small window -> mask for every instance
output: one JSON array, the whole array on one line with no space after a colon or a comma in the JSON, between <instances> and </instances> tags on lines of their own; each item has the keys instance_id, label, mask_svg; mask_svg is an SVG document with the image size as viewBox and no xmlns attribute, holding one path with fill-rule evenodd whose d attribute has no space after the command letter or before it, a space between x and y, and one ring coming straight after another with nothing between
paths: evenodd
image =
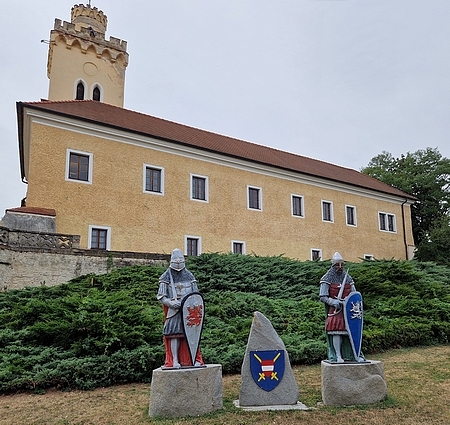
<instances>
[{"instance_id":1,"label":"small window","mask_svg":"<svg viewBox=\"0 0 450 425\"><path fill-rule=\"evenodd\" d=\"M314 261L320 261L322 258L322 250L320 249L311 249L311 260Z\"/></svg>"},{"instance_id":2,"label":"small window","mask_svg":"<svg viewBox=\"0 0 450 425\"><path fill-rule=\"evenodd\" d=\"M200 237L190 236L186 236L185 239L185 252L187 256L197 256L201 254L201 239Z\"/></svg>"},{"instance_id":3,"label":"small window","mask_svg":"<svg viewBox=\"0 0 450 425\"><path fill-rule=\"evenodd\" d=\"M245 254L245 242L241 241L232 241L232 253L237 254Z\"/></svg>"},{"instance_id":4,"label":"small window","mask_svg":"<svg viewBox=\"0 0 450 425\"><path fill-rule=\"evenodd\" d=\"M329 222L333 222L333 206L332 202L328 201L322 201L322 220L325 221Z\"/></svg>"},{"instance_id":5,"label":"small window","mask_svg":"<svg viewBox=\"0 0 450 425\"><path fill-rule=\"evenodd\" d=\"M261 189L256 187L252 187L248 186L248 207L249 209L262 210L261 193Z\"/></svg>"},{"instance_id":6,"label":"small window","mask_svg":"<svg viewBox=\"0 0 450 425\"><path fill-rule=\"evenodd\" d=\"M368 261L372 261L374 260L374 256L371 254L364 254L364 260Z\"/></svg>"},{"instance_id":7,"label":"small window","mask_svg":"<svg viewBox=\"0 0 450 425\"><path fill-rule=\"evenodd\" d=\"M300 217L304 217L303 204L303 197L298 195L292 195L291 199L292 209L292 215L295 216Z\"/></svg>"},{"instance_id":8,"label":"small window","mask_svg":"<svg viewBox=\"0 0 450 425\"><path fill-rule=\"evenodd\" d=\"M92 154L88 153L70 150L67 150L66 159L66 180L73 181L88 183L92 183Z\"/></svg>"},{"instance_id":9,"label":"small window","mask_svg":"<svg viewBox=\"0 0 450 425\"><path fill-rule=\"evenodd\" d=\"M159 194L163 194L164 170L163 168L144 164L144 192L147 192Z\"/></svg>"},{"instance_id":10,"label":"small window","mask_svg":"<svg viewBox=\"0 0 450 425\"><path fill-rule=\"evenodd\" d=\"M77 84L76 89L76 100L84 100L85 88L84 84L81 81Z\"/></svg>"},{"instance_id":11,"label":"small window","mask_svg":"<svg viewBox=\"0 0 450 425\"><path fill-rule=\"evenodd\" d=\"M110 244L111 228L103 226L89 226L89 239L88 244L90 249L106 250L110 250Z\"/></svg>"},{"instance_id":12,"label":"small window","mask_svg":"<svg viewBox=\"0 0 450 425\"><path fill-rule=\"evenodd\" d=\"M346 221L347 225L352 226L356 226L356 209L354 206L346 205Z\"/></svg>"},{"instance_id":13,"label":"small window","mask_svg":"<svg viewBox=\"0 0 450 425\"><path fill-rule=\"evenodd\" d=\"M95 101L100 101L101 99L101 92L98 86L97 86L93 88L92 99Z\"/></svg>"},{"instance_id":14,"label":"small window","mask_svg":"<svg viewBox=\"0 0 450 425\"><path fill-rule=\"evenodd\" d=\"M379 212L379 229L382 231L392 232L396 232L396 223L395 216L396 215L383 212Z\"/></svg>"},{"instance_id":15,"label":"small window","mask_svg":"<svg viewBox=\"0 0 450 425\"><path fill-rule=\"evenodd\" d=\"M204 176L195 175L191 175L191 199L194 200L204 201L208 201L208 178Z\"/></svg>"}]
</instances>

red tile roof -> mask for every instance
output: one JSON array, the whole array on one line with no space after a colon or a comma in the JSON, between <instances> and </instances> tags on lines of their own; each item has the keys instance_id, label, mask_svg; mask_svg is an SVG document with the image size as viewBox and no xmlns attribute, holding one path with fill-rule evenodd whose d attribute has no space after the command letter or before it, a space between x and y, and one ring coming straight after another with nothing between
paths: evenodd
<instances>
[{"instance_id":1,"label":"red tile roof","mask_svg":"<svg viewBox=\"0 0 450 425\"><path fill-rule=\"evenodd\" d=\"M96 101L67 101L17 102L19 130L19 145L21 142L23 111L24 107L41 110L68 117L127 131L209 151L298 173L344 183L371 190L414 200L413 196L383 183L358 171L310 158L214 133L111 105Z\"/></svg>"},{"instance_id":2,"label":"red tile roof","mask_svg":"<svg viewBox=\"0 0 450 425\"><path fill-rule=\"evenodd\" d=\"M54 209L43 208L37 207L17 207L15 208L11 208L6 210L6 212L22 213L26 214L30 214L43 215L56 217L56 210Z\"/></svg>"}]
</instances>

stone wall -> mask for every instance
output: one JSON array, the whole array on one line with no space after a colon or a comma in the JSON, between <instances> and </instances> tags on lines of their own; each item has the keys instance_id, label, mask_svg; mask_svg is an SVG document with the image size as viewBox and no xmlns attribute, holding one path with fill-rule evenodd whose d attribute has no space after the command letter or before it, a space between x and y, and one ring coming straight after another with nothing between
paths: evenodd
<instances>
[{"instance_id":1,"label":"stone wall","mask_svg":"<svg viewBox=\"0 0 450 425\"><path fill-rule=\"evenodd\" d=\"M88 250L74 248L71 242L73 237L78 238L72 235L61 235L41 234L37 232L26 232L0 227L0 291L19 289L29 286L38 286L43 285L52 286L66 282L76 277L91 273L100 274L106 273L113 268L135 265L166 265L170 258L170 254L159 254ZM51 243L59 240L65 240L64 244Z\"/></svg>"}]
</instances>

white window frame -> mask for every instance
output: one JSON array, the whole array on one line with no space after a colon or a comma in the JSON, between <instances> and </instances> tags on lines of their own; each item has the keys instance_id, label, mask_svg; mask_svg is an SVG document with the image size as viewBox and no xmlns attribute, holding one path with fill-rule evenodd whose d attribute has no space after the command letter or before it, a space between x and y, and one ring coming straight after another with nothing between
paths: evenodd
<instances>
[{"instance_id":1,"label":"white window frame","mask_svg":"<svg viewBox=\"0 0 450 425\"><path fill-rule=\"evenodd\" d=\"M291 216L294 217L299 218L303 218L305 217L304 202L304 196L302 195L295 194L291 194ZM301 215L295 215L294 212L294 197L296 198L300 198L301 210Z\"/></svg>"},{"instance_id":2,"label":"white window frame","mask_svg":"<svg viewBox=\"0 0 450 425\"><path fill-rule=\"evenodd\" d=\"M352 227L357 227L357 219L356 208L355 206L346 204L345 207L345 213L346 221L346 225ZM354 224L349 223L348 211L348 207L349 208L353 209L353 212Z\"/></svg>"},{"instance_id":3,"label":"white window frame","mask_svg":"<svg viewBox=\"0 0 450 425\"><path fill-rule=\"evenodd\" d=\"M82 78L78 78L80 79L75 80L74 84L73 99L76 100L77 92L77 87L79 83L82 83L84 87L84 96L83 100L89 99L88 85L87 84Z\"/></svg>"},{"instance_id":4,"label":"white window frame","mask_svg":"<svg viewBox=\"0 0 450 425\"><path fill-rule=\"evenodd\" d=\"M334 209L333 202L328 200L322 200L321 203L321 207L322 221L325 222L330 223L334 223ZM325 203L330 205L330 220L325 220L324 215L324 205Z\"/></svg>"},{"instance_id":5,"label":"white window frame","mask_svg":"<svg viewBox=\"0 0 450 425\"><path fill-rule=\"evenodd\" d=\"M253 211L261 211L263 210L262 201L262 188L260 187L249 185L247 185L247 209ZM253 189L258 190L258 200L259 208L251 208L250 205L250 189Z\"/></svg>"},{"instance_id":6,"label":"white window frame","mask_svg":"<svg viewBox=\"0 0 450 425\"><path fill-rule=\"evenodd\" d=\"M245 255L246 253L246 242L244 241L236 240L232 240L231 243L231 252L234 253L234 244L242 244L242 254Z\"/></svg>"},{"instance_id":7,"label":"white window frame","mask_svg":"<svg viewBox=\"0 0 450 425\"><path fill-rule=\"evenodd\" d=\"M199 236L189 235L185 235L184 238L184 255L187 256L188 256L188 240L191 239L196 239L198 242L197 246L198 250L197 255L198 257L202 252L202 238Z\"/></svg>"},{"instance_id":8,"label":"white window frame","mask_svg":"<svg viewBox=\"0 0 450 425\"><path fill-rule=\"evenodd\" d=\"M364 254L364 257L363 255L364 260L368 261L372 261L374 260L374 256L371 254Z\"/></svg>"},{"instance_id":9,"label":"white window frame","mask_svg":"<svg viewBox=\"0 0 450 425\"><path fill-rule=\"evenodd\" d=\"M100 102L103 102L104 96L104 91L102 86L100 83L96 82L97 83L92 84L91 89L89 94L90 94L89 100L93 100L93 92L96 87L99 89L100 93Z\"/></svg>"},{"instance_id":10,"label":"white window frame","mask_svg":"<svg viewBox=\"0 0 450 425\"><path fill-rule=\"evenodd\" d=\"M312 261L317 261L313 259L313 252L318 252L319 254L319 259L318 261L322 261L322 249L316 248L311 248L310 253L311 262Z\"/></svg>"},{"instance_id":11,"label":"white window frame","mask_svg":"<svg viewBox=\"0 0 450 425\"><path fill-rule=\"evenodd\" d=\"M378 222L379 230L383 232L392 233L397 233L396 216L395 214L382 211L378 211ZM389 230L389 221L388 217L390 216L393 217L393 230ZM381 227L381 214L383 214L385 218L385 227L387 228L383 229Z\"/></svg>"},{"instance_id":12,"label":"white window frame","mask_svg":"<svg viewBox=\"0 0 450 425\"><path fill-rule=\"evenodd\" d=\"M165 171L163 167L158 166L150 164L143 164L143 192L147 194L150 194L163 196L164 194ZM146 190L146 173L148 168L151 169L159 170L161 173L161 184L160 186L161 192L150 191Z\"/></svg>"},{"instance_id":13,"label":"white window frame","mask_svg":"<svg viewBox=\"0 0 450 425\"><path fill-rule=\"evenodd\" d=\"M208 203L209 201L209 180L208 176L207 176L191 173L190 176L190 200L196 201L199 202ZM205 199L202 199L194 198L193 195L194 190L193 183L194 178L204 179L205 183Z\"/></svg>"},{"instance_id":14,"label":"white window frame","mask_svg":"<svg viewBox=\"0 0 450 425\"><path fill-rule=\"evenodd\" d=\"M92 239L92 230L95 229L106 230L107 232L106 246L106 250L109 251L111 250L111 227L109 226L93 225L89 225L88 242L88 248L91 249Z\"/></svg>"},{"instance_id":15,"label":"white window frame","mask_svg":"<svg viewBox=\"0 0 450 425\"><path fill-rule=\"evenodd\" d=\"M68 148L67 150L66 148L66 161L65 180L70 182L86 184L92 184L93 176L93 153L86 152ZM70 155L71 153L84 156L88 156L89 158L89 162L88 181L81 180L77 179L73 179L69 178L70 166Z\"/></svg>"}]
</instances>

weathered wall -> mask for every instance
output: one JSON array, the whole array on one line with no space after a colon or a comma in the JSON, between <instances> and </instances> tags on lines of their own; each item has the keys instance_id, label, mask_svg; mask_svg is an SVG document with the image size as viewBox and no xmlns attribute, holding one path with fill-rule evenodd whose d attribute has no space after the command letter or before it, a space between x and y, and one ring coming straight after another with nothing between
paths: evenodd
<instances>
[{"instance_id":1,"label":"weathered wall","mask_svg":"<svg viewBox=\"0 0 450 425\"><path fill-rule=\"evenodd\" d=\"M48 243L48 235L35 232L27 232L13 231L0 227L0 291L19 289L29 286L36 286L43 285L52 286L66 282L76 277L91 273L102 274L114 267L137 265L151 265L166 264L171 255L143 253L119 252L86 250L75 248L43 248L39 240ZM22 241L21 246L14 242L18 240ZM26 247L25 240L32 241Z\"/></svg>"}]
</instances>

